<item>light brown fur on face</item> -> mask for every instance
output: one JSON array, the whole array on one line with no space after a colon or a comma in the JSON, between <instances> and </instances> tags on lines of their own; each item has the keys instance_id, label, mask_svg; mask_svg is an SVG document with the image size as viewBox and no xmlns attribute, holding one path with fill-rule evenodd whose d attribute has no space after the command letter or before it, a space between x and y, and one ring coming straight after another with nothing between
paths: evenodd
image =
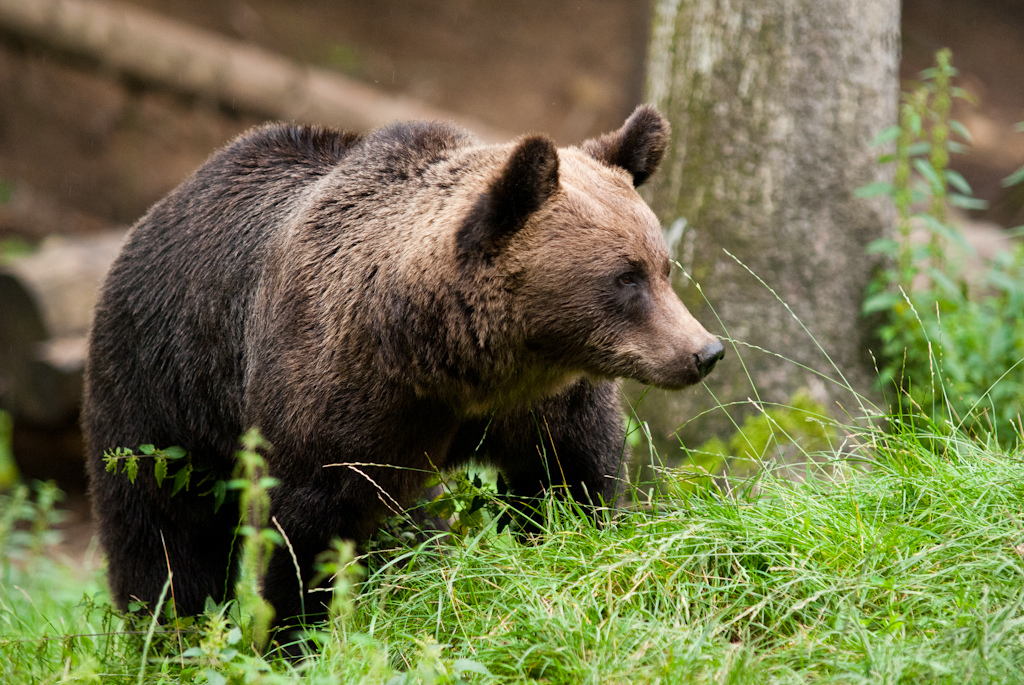
<instances>
[{"instance_id":1,"label":"light brown fur on face","mask_svg":"<svg viewBox=\"0 0 1024 685\"><path fill-rule=\"evenodd\" d=\"M669 255L659 222L637 193L627 172L605 166L574 147L559 151L560 169L564 170L559 192L525 227L510 246L507 259L498 263L509 272L513 281L523 284L522 301L528 304L523 316L529 327L528 338L542 345L548 339L563 341L556 353L564 356L560 361L598 378L626 377L667 388L679 388L699 382L704 374L695 360L700 351L718 342L690 314L674 292L669 281ZM644 281L635 285L645 290L646 304L642 317L617 318L612 295L620 274L640 270ZM565 345L567 338L576 344Z\"/></svg>"},{"instance_id":2,"label":"light brown fur on face","mask_svg":"<svg viewBox=\"0 0 1024 685\"><path fill-rule=\"evenodd\" d=\"M282 261L269 263L260 297L268 298L259 311L274 312L254 338L255 349L270 349L269 342L295 336L296 328L306 341L290 350L277 350L272 365L287 377L309 381L292 385L294 422L314 430L315 387L346 382L350 365L334 362L367 355L366 338L380 337L365 365L415 390L419 397L440 399L461 415L476 416L556 395L584 375L596 378L628 377L671 389L697 383L703 375L695 360L698 353L716 341L690 315L672 291L667 276L668 254L658 221L635 190L633 172L594 157L602 150L596 142L556 151L541 139L529 139L490 148L443 141L428 146L431 156L419 161L402 158L408 182L383 185L367 177L377 160L361 159L358 151L312 190L294 222L276 237L273 254ZM540 155L551 154L556 170L550 190L491 254L472 263L460 251L458 234L480 200L488 197L516 151L532 142ZM612 300L618 277L634 267L643 271L644 315L624 317ZM359 224L336 228L339 207L359 206ZM310 365L308 349L321 349L330 354ZM307 303L302 326L296 323L296 302ZM611 133L603 138L621 155L625 150ZM395 317L395 306L411 314Z\"/></svg>"}]
</instances>

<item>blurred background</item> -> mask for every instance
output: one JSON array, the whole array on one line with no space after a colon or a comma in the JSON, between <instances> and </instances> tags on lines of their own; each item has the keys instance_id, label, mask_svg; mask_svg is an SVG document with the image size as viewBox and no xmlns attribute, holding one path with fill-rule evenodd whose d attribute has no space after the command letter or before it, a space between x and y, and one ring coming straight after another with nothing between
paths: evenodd
<instances>
[{"instance_id":1,"label":"blurred background","mask_svg":"<svg viewBox=\"0 0 1024 685\"><path fill-rule=\"evenodd\" d=\"M500 3L469 0L141 0L120 4L98 0L70 3L0 0L0 407L13 416L12 451L23 477L55 479L69 494L76 522L88 525L77 408L85 334L97 284L117 250L123 230L230 138L266 119L298 119L358 129L413 116L457 118L488 140L500 140L525 132L544 131L564 146L615 128L644 97L646 55L653 7L642 0L520 0ZM976 107L958 100L953 113L973 135L973 148L951 161L990 207L965 218L984 234L1024 223L1024 198L1014 196L1000 181L1024 163L1024 139L1013 128L1024 116L1024 5L1014 0L904 0L902 18L902 79L913 79L941 47L951 47L961 86L975 98Z\"/></svg>"}]
</instances>

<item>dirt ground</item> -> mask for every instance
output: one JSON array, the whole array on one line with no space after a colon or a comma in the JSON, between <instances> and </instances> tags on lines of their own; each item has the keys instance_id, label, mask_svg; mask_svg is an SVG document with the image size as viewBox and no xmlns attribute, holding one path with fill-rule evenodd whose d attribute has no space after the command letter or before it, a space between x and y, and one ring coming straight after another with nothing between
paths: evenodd
<instances>
[{"instance_id":1,"label":"dirt ground","mask_svg":"<svg viewBox=\"0 0 1024 685\"><path fill-rule=\"evenodd\" d=\"M389 91L404 93L449 111L470 115L509 132L546 131L564 145L616 127L643 96L643 73L650 8L648 0L519 0L513 3L453 0L131 0L136 4L223 34L250 41L303 62L330 67ZM18 236L34 241L51 232L88 232L131 222L202 162L214 148L259 121L253 115L159 90L106 73L88 61L60 54L0 31L0 238ZM930 64L934 51L948 45L961 72L959 84L978 100L976 108L960 102L955 113L974 134L974 150L952 160L981 196L994 204L986 216L1006 226L1024 223L1024 199L1010 196L999 181L1024 162L1024 134L1013 133L1013 124L1024 119L1024 16L1020 0L904 0L903 9L904 60L901 75L908 80ZM85 553L82 523L87 521L80 464L81 442L74 428L20 426L14 447L29 476L57 477L71 492L78 553Z\"/></svg>"}]
</instances>

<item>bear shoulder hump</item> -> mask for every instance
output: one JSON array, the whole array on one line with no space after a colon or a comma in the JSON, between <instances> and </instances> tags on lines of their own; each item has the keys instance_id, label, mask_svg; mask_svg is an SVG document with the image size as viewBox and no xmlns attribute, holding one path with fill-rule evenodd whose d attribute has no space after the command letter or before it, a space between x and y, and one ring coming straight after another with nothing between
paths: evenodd
<instances>
[{"instance_id":1,"label":"bear shoulder hump","mask_svg":"<svg viewBox=\"0 0 1024 685\"><path fill-rule=\"evenodd\" d=\"M318 126L274 123L254 128L242 134L224 148L219 154L226 163L253 168L266 168L278 165L316 167L332 167L338 164L362 138L361 134Z\"/></svg>"}]
</instances>

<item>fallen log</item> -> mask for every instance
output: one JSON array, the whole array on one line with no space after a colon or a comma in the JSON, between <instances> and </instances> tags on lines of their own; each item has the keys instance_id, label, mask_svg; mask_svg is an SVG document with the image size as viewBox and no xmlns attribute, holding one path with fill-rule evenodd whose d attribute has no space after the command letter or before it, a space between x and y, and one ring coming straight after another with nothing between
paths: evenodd
<instances>
[{"instance_id":1,"label":"fallen log","mask_svg":"<svg viewBox=\"0 0 1024 685\"><path fill-rule=\"evenodd\" d=\"M122 229L82 237L52 236L43 241L35 253L15 259L0 267L0 407L10 412L16 420L40 426L55 426L75 421L79 408L87 338L93 310L103 278L119 251L126 234Z\"/></svg>"},{"instance_id":2,"label":"fallen log","mask_svg":"<svg viewBox=\"0 0 1024 685\"><path fill-rule=\"evenodd\" d=\"M54 49L88 57L110 70L149 83L281 120L329 125L352 130L365 130L396 121L415 119L453 120L471 130L487 142L503 142L511 137L472 118L455 115L405 97L392 95L325 69L306 66L264 49L180 22L137 7L105 0L0 0L0 29L41 42Z\"/></svg>"}]
</instances>

